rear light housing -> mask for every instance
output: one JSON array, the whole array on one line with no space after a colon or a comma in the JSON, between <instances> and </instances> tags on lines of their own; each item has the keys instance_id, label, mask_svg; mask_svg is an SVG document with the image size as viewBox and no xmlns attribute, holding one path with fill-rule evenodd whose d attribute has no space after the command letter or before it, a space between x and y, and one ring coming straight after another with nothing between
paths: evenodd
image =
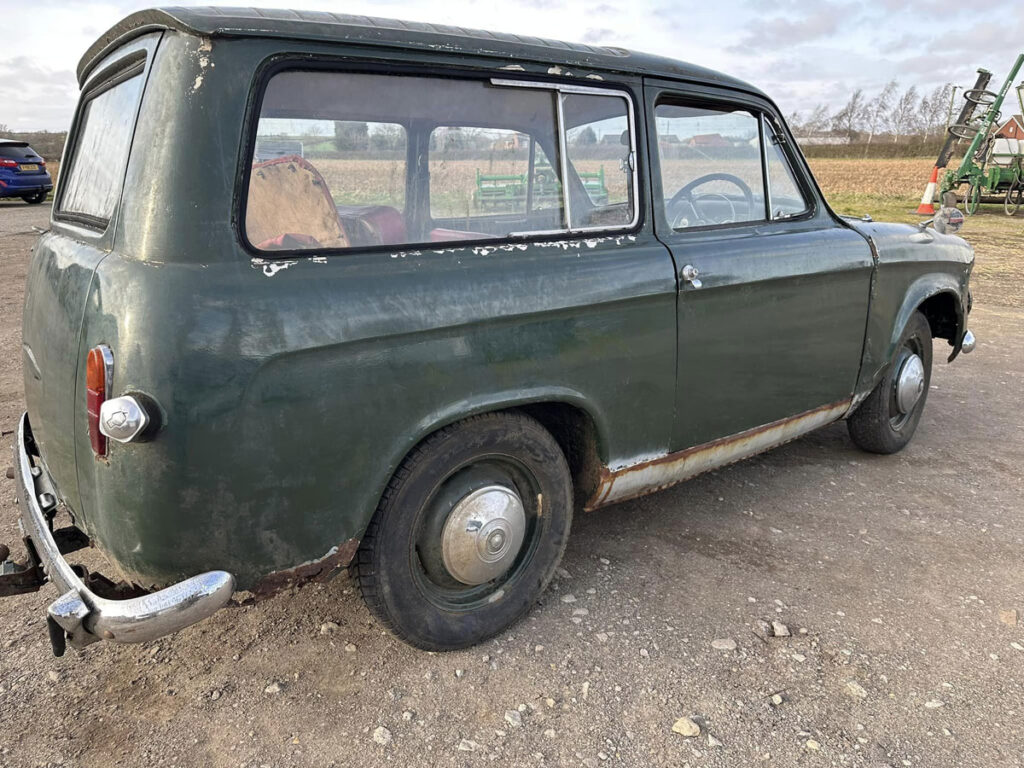
<instances>
[{"instance_id":1,"label":"rear light housing","mask_svg":"<svg viewBox=\"0 0 1024 768\"><path fill-rule=\"evenodd\" d=\"M111 350L105 345L99 345L89 350L86 363L86 392L88 429L91 446L96 456L105 457L107 453L107 438L100 430L100 412L104 402L109 398L114 362Z\"/></svg>"},{"instance_id":2,"label":"rear light housing","mask_svg":"<svg viewBox=\"0 0 1024 768\"><path fill-rule=\"evenodd\" d=\"M0 167L11 168L17 168L19 164L17 161L6 159L0 159Z\"/></svg>"}]
</instances>

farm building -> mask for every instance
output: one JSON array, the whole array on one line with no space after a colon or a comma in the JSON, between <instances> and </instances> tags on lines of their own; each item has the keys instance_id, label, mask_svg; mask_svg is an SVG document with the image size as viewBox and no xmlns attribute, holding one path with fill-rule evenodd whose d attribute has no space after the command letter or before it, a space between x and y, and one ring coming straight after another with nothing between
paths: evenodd
<instances>
[{"instance_id":1,"label":"farm building","mask_svg":"<svg viewBox=\"0 0 1024 768\"><path fill-rule=\"evenodd\" d=\"M1024 116L1020 115L1013 115L1003 124L998 128L994 134L996 138L1000 138L1024 140Z\"/></svg>"},{"instance_id":2,"label":"farm building","mask_svg":"<svg viewBox=\"0 0 1024 768\"><path fill-rule=\"evenodd\" d=\"M727 139L719 134L701 134L692 136L687 142L687 146L694 147L726 147L731 146L731 142Z\"/></svg>"}]
</instances>

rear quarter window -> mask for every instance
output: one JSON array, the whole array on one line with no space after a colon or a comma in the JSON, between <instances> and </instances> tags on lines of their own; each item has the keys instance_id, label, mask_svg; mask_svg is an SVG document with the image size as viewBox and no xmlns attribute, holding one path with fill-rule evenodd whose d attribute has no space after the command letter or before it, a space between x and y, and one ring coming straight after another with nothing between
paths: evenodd
<instances>
[{"instance_id":1,"label":"rear quarter window","mask_svg":"<svg viewBox=\"0 0 1024 768\"><path fill-rule=\"evenodd\" d=\"M68 171L64 172L58 212L105 224L111 217L120 195L134 126L143 83L141 72L113 84L99 87L91 94L87 94L79 117L74 148Z\"/></svg>"}]
</instances>

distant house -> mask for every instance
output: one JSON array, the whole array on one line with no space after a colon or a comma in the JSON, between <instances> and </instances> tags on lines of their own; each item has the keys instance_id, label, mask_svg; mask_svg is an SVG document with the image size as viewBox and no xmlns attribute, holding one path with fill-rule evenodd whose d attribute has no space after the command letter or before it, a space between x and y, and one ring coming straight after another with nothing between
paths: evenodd
<instances>
[{"instance_id":1,"label":"distant house","mask_svg":"<svg viewBox=\"0 0 1024 768\"><path fill-rule=\"evenodd\" d=\"M528 145L528 137L517 132L509 136L503 136L492 143L492 149L498 151L507 151L518 150Z\"/></svg>"},{"instance_id":2,"label":"distant house","mask_svg":"<svg viewBox=\"0 0 1024 768\"><path fill-rule=\"evenodd\" d=\"M997 129L994 135L997 138L1024 140L1024 116L1020 115L1013 115L1003 124Z\"/></svg>"},{"instance_id":3,"label":"distant house","mask_svg":"<svg viewBox=\"0 0 1024 768\"><path fill-rule=\"evenodd\" d=\"M798 144L806 146L825 145L845 145L851 143L851 137L848 133L835 131L829 131L804 134L795 137Z\"/></svg>"},{"instance_id":4,"label":"distant house","mask_svg":"<svg viewBox=\"0 0 1024 768\"><path fill-rule=\"evenodd\" d=\"M716 133L714 134L705 134L695 135L689 138L685 145L692 147L702 147L706 148L717 147L728 147L733 145L728 139Z\"/></svg>"}]
</instances>

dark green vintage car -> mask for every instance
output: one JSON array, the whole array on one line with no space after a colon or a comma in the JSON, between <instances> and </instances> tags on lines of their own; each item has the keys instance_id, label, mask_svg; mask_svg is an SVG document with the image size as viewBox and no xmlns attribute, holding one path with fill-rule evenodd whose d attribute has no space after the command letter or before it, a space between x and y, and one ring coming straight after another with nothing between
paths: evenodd
<instances>
[{"instance_id":1,"label":"dark green vintage car","mask_svg":"<svg viewBox=\"0 0 1024 768\"><path fill-rule=\"evenodd\" d=\"M197 622L231 601L255 600L350 567L373 614L401 638L426 650L461 648L501 631L526 612L549 583L565 547L572 514L653 492L846 418L853 442L870 452L895 453L912 438L927 396L934 337L948 340L954 357L975 344L966 326L973 252L962 239L930 228L843 219L829 210L775 104L756 88L715 71L625 50L354 16L228 8L150 10L129 15L92 45L77 68L81 91L48 230L37 242L26 283L23 356L27 412L20 423L14 465L28 559L3 564L0 594L58 586L48 619L55 653L95 641L142 642ZM521 178L525 189L496 210L477 196L477 173ZM69 564L64 555L89 544L107 556L111 580ZM602 189L583 183L602 168Z\"/></svg>"}]
</instances>

